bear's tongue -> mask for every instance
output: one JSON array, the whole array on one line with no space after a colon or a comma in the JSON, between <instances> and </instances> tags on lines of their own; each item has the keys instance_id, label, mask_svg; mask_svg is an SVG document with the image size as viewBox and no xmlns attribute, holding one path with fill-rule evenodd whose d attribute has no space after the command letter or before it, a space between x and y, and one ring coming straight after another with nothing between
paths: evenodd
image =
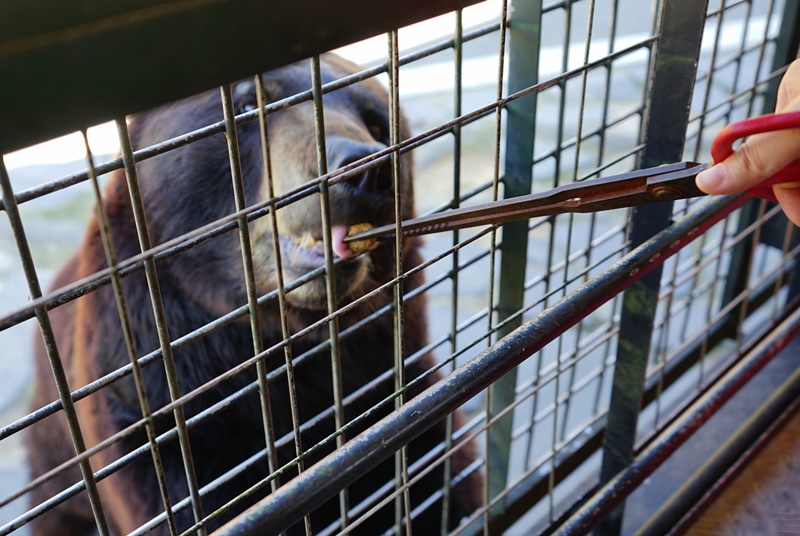
<instances>
[{"instance_id":1,"label":"bear's tongue","mask_svg":"<svg viewBox=\"0 0 800 536\"><path fill-rule=\"evenodd\" d=\"M341 258L347 258L353 254L353 252L347 244L343 240L348 231L348 227L343 225L335 225L331 227L332 248L334 253Z\"/></svg>"}]
</instances>

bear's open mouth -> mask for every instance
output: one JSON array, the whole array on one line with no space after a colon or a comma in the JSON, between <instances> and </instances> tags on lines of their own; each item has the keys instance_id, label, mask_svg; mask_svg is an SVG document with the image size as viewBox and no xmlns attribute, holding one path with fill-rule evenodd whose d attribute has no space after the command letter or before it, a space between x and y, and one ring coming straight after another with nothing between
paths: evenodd
<instances>
[{"instance_id":1,"label":"bear's open mouth","mask_svg":"<svg viewBox=\"0 0 800 536\"><path fill-rule=\"evenodd\" d=\"M300 236L281 236L281 244L284 255L291 265L298 267L315 268L324 265L324 244L321 230L307 231ZM331 229L332 251L338 258L346 259L354 255L354 251L343 241L348 232L348 225L333 225Z\"/></svg>"}]
</instances>

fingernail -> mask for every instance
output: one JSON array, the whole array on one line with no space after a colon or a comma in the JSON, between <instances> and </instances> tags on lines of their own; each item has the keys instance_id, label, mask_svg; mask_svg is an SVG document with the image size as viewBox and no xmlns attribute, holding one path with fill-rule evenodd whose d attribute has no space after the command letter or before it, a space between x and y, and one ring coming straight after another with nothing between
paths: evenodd
<instances>
[{"instance_id":1,"label":"fingernail","mask_svg":"<svg viewBox=\"0 0 800 536\"><path fill-rule=\"evenodd\" d=\"M796 189L800 188L800 181L796 181L794 182L776 183L772 185L774 187L772 188L789 189Z\"/></svg>"},{"instance_id":2,"label":"fingernail","mask_svg":"<svg viewBox=\"0 0 800 536\"><path fill-rule=\"evenodd\" d=\"M725 172L723 166L715 165L699 173L696 178L696 183L699 188L704 191L711 191L715 190L720 186L721 186L725 179Z\"/></svg>"}]
</instances>

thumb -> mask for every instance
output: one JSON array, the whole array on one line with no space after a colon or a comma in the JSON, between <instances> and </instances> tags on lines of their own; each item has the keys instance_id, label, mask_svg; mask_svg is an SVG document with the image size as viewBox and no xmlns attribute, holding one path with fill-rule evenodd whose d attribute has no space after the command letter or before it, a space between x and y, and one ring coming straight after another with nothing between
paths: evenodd
<instances>
[{"instance_id":1,"label":"thumb","mask_svg":"<svg viewBox=\"0 0 800 536\"><path fill-rule=\"evenodd\" d=\"M736 150L733 154L723 161L698 174L697 179L697 187L708 194L730 194L745 191L771 176L793 161L800 152L800 128L782 131L759 134L752 136Z\"/></svg>"},{"instance_id":2,"label":"thumb","mask_svg":"<svg viewBox=\"0 0 800 536\"><path fill-rule=\"evenodd\" d=\"M728 194L742 192L754 186L776 173L800 155L800 129L788 129L757 134L750 137L725 160L698 174L696 182L699 189L710 194ZM780 111L787 112L800 110L800 96L796 96Z\"/></svg>"}]
</instances>

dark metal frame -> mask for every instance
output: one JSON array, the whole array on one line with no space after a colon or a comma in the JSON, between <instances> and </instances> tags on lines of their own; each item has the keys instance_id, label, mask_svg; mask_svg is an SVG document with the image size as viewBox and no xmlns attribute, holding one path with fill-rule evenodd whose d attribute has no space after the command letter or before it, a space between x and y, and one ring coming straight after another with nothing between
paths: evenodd
<instances>
[{"instance_id":1,"label":"dark metal frame","mask_svg":"<svg viewBox=\"0 0 800 536\"><path fill-rule=\"evenodd\" d=\"M24 0L10 0L0 8L0 79L15 81L0 88L0 154L124 115L134 113L316 54L473 4L479 0L438 0L419 3L412 10L399 3L388 4L378 10L367 0L349 0L337 3L336 9L319 9L318 3L308 0L275 4L249 0L156 0L89 3L77 0L32 3Z\"/></svg>"},{"instance_id":2,"label":"dark metal frame","mask_svg":"<svg viewBox=\"0 0 800 536\"><path fill-rule=\"evenodd\" d=\"M659 40L656 50L646 119L645 146L639 165L642 169L675 162L681 159L698 61L707 2L663 2L660 19ZM603 461L600 477L601 484L606 482L632 463L641 401L662 275L660 268L624 290L620 325L619 346L615 369L603 449ZM631 245L635 247L650 239L655 233L668 226L673 212L673 203L668 203L634 208L630 237ZM597 529L599 535L620 534L624 510L620 507L604 519Z\"/></svg>"}]
</instances>

